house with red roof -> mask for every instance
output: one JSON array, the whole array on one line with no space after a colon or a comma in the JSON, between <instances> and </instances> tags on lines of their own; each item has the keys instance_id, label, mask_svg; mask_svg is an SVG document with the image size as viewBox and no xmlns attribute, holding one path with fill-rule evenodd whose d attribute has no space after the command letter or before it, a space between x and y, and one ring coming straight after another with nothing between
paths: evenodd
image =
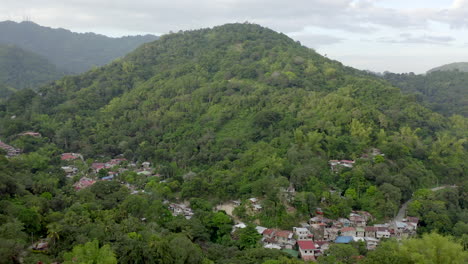
<instances>
[{"instance_id":1,"label":"house with red roof","mask_svg":"<svg viewBox=\"0 0 468 264\"><path fill-rule=\"evenodd\" d=\"M274 235L275 240L279 242L280 244L284 244L286 248L291 248L292 250L292 246L295 244L295 241L293 237L293 232L286 230L277 230Z\"/></svg>"},{"instance_id":2,"label":"house with red roof","mask_svg":"<svg viewBox=\"0 0 468 264\"><path fill-rule=\"evenodd\" d=\"M83 159L82 155L77 153L64 153L62 154L61 155L61 160L65 161L69 161L79 159Z\"/></svg>"},{"instance_id":3,"label":"house with red roof","mask_svg":"<svg viewBox=\"0 0 468 264\"><path fill-rule=\"evenodd\" d=\"M366 226L365 228L364 226L365 232L365 237L375 238L377 237L376 232L377 234L377 227L371 226Z\"/></svg>"},{"instance_id":4,"label":"house with red roof","mask_svg":"<svg viewBox=\"0 0 468 264\"><path fill-rule=\"evenodd\" d=\"M83 177L77 182L73 185L75 189L75 190L79 190L92 186L96 181L86 177Z\"/></svg>"},{"instance_id":5,"label":"house with red roof","mask_svg":"<svg viewBox=\"0 0 468 264\"><path fill-rule=\"evenodd\" d=\"M308 261L315 261L315 253L316 249L315 244L313 241L309 241L305 240L306 241L298 241L297 244L299 250L300 256L303 260Z\"/></svg>"},{"instance_id":6,"label":"house with red roof","mask_svg":"<svg viewBox=\"0 0 468 264\"><path fill-rule=\"evenodd\" d=\"M0 142L0 149L2 149L7 152L7 157L11 157L16 156L20 154L21 154L21 150L7 144L1 141Z\"/></svg>"},{"instance_id":7,"label":"house with red roof","mask_svg":"<svg viewBox=\"0 0 468 264\"><path fill-rule=\"evenodd\" d=\"M341 229L341 236L354 236L352 237L356 236L356 229L353 227L345 227Z\"/></svg>"},{"instance_id":8,"label":"house with red roof","mask_svg":"<svg viewBox=\"0 0 468 264\"><path fill-rule=\"evenodd\" d=\"M91 166L93 170L97 173L102 169L106 168L106 164L104 163L92 163L92 165Z\"/></svg>"}]
</instances>

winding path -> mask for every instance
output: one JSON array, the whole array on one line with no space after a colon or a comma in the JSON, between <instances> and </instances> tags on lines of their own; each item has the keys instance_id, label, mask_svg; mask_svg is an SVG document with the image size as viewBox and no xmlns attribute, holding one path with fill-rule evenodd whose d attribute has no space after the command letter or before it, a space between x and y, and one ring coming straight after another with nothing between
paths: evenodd
<instances>
[{"instance_id":1,"label":"winding path","mask_svg":"<svg viewBox=\"0 0 468 264\"><path fill-rule=\"evenodd\" d=\"M402 204L397 214L392 221L393 222L397 221L402 222L405 217L408 205L412 200L411 198L410 200L409 200ZM447 188L456 188L459 186L453 185L442 185L444 186L440 186L429 189L434 192L435 191L441 190Z\"/></svg>"}]
</instances>

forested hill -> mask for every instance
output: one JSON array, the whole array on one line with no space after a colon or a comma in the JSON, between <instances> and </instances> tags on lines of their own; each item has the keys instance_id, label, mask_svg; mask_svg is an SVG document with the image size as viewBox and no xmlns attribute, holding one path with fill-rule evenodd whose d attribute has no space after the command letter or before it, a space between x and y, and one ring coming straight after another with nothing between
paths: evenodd
<instances>
[{"instance_id":1,"label":"forested hill","mask_svg":"<svg viewBox=\"0 0 468 264\"><path fill-rule=\"evenodd\" d=\"M345 191L350 203L338 199L329 212L335 216L342 215L351 207L368 210L379 217L393 216L402 200L407 200L415 189L434 185L438 182L459 182L467 172L466 119L461 116L447 118L420 105L413 96L406 96L383 80L371 77L321 56L284 35L256 25L246 24L230 24L213 28L166 35L151 43L145 44L121 60L78 76L67 77L41 89L37 95L28 90L15 94L1 109L0 134L7 139L23 131L37 131L65 150L83 153L84 157L115 156L122 153L129 160L148 161L158 165L159 174L173 181L182 198L199 197L215 197L223 200L241 197L273 195L278 189L291 183L297 191L312 194L318 201L327 188ZM332 159L353 159L357 162L352 170L332 173L328 161ZM375 160L367 153L377 147L384 155ZM287 221L282 212L270 217L268 221Z\"/></svg>"},{"instance_id":2,"label":"forested hill","mask_svg":"<svg viewBox=\"0 0 468 264\"><path fill-rule=\"evenodd\" d=\"M424 75L406 74L400 74L386 73L383 78L402 90L402 92L416 94L417 98L421 103L434 111L442 114L448 116L456 114L468 117L468 72L458 71L459 70L448 71L441 70L439 71L433 71Z\"/></svg>"},{"instance_id":3,"label":"forested hill","mask_svg":"<svg viewBox=\"0 0 468 264\"><path fill-rule=\"evenodd\" d=\"M46 59L38 55L28 51L26 51L16 46L8 45L0 45L0 88L0 97L6 96L9 92L18 89L31 88L35 88L48 82L59 79L64 76L64 72L58 70L56 66L51 63Z\"/></svg>"},{"instance_id":4,"label":"forested hill","mask_svg":"<svg viewBox=\"0 0 468 264\"><path fill-rule=\"evenodd\" d=\"M143 43L155 40L157 37L152 35L138 36L132 36L117 38L112 38L92 33L88 33L82 34L63 29L54 29L47 27L43 27L32 22L24 22L18 23L10 21L0 22L0 44L5 44L16 45L24 49L38 54L44 57L54 64L60 69L72 73L80 73L88 70L93 66L99 66L104 65L119 57L123 56L136 48Z\"/></svg>"},{"instance_id":5,"label":"forested hill","mask_svg":"<svg viewBox=\"0 0 468 264\"><path fill-rule=\"evenodd\" d=\"M427 72L429 73L439 71L453 71L468 72L468 62L455 62L457 63L452 63L440 66L432 69Z\"/></svg>"}]
</instances>

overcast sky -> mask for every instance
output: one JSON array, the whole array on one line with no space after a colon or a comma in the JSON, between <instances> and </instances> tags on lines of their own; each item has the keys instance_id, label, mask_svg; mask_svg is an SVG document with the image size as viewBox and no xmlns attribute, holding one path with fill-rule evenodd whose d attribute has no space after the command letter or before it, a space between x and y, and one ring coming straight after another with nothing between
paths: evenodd
<instances>
[{"instance_id":1,"label":"overcast sky","mask_svg":"<svg viewBox=\"0 0 468 264\"><path fill-rule=\"evenodd\" d=\"M291 0L287 1L271 0L105 0L0 0L0 20L21 21L27 19L44 26L65 28L77 32L94 32L110 36L134 35L148 33L160 35L172 31L210 27L227 23L247 21L265 26L286 34L325 55L353 67L375 71L410 72L422 73L433 67L448 63L460 61L468 61L468 0Z\"/></svg>"}]
</instances>

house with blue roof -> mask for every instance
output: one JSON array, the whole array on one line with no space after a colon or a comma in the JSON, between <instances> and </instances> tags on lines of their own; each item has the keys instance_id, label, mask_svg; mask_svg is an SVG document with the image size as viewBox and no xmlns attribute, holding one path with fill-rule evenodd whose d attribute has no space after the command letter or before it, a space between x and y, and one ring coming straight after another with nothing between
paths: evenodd
<instances>
[{"instance_id":1,"label":"house with blue roof","mask_svg":"<svg viewBox=\"0 0 468 264\"><path fill-rule=\"evenodd\" d=\"M342 244L347 244L353 241L353 237L351 236L338 236L335 241L335 243Z\"/></svg>"}]
</instances>

